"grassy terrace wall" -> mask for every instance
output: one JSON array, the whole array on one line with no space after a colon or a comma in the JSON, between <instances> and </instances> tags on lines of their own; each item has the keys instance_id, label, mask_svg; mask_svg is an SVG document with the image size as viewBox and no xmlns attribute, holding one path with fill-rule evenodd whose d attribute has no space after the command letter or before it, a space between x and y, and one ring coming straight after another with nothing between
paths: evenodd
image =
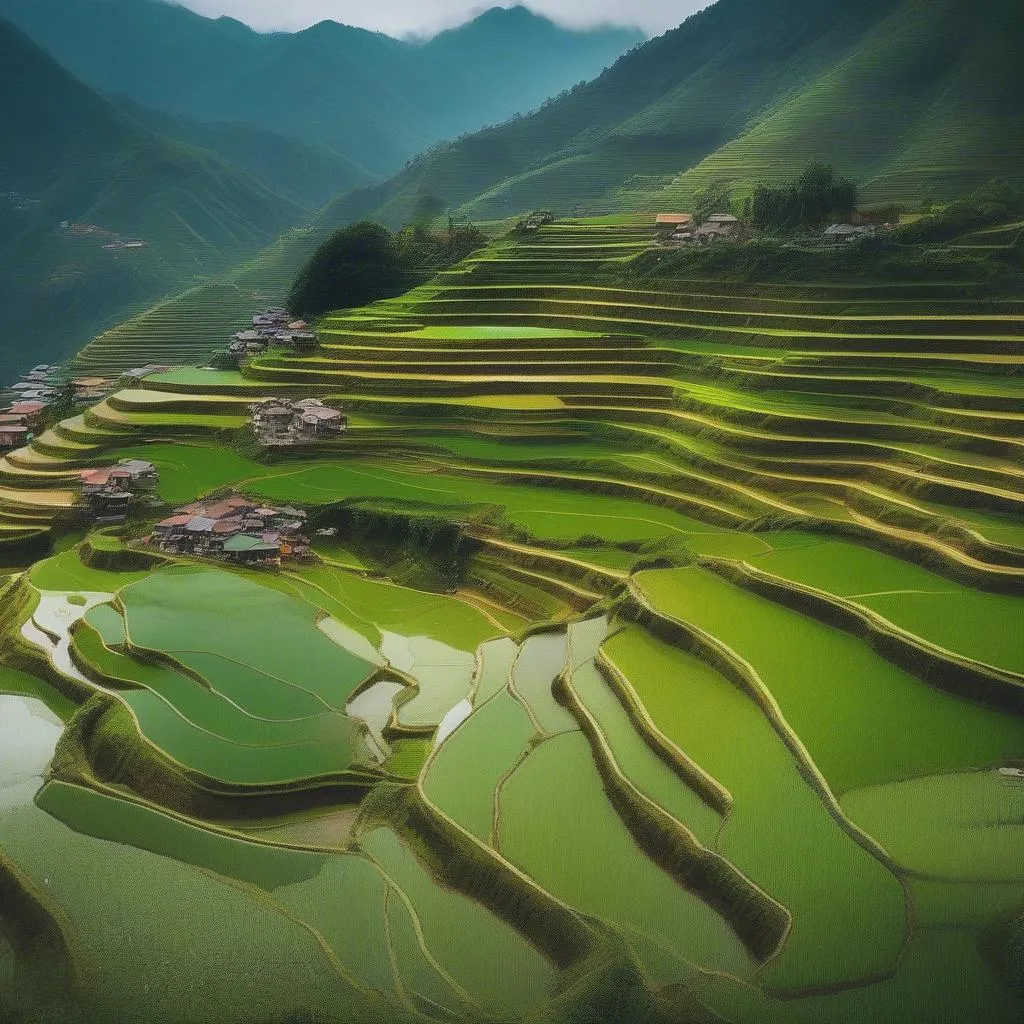
<instances>
[{"instance_id":1,"label":"grassy terrace wall","mask_svg":"<svg viewBox=\"0 0 1024 1024\"><path fill-rule=\"evenodd\" d=\"M703 559L702 565L726 579L787 607L811 616L832 627L844 630L866 641L887 659L932 685L961 697L1016 714L1024 714L1024 677L983 665L930 646L918 638L900 631L878 615L839 598L771 576L748 565L723 560Z\"/></svg>"},{"instance_id":2,"label":"grassy terrace wall","mask_svg":"<svg viewBox=\"0 0 1024 1024\"><path fill-rule=\"evenodd\" d=\"M765 961L780 951L791 925L791 918L785 907L773 900L722 856L702 846L687 828L638 791L617 766L612 753L600 731L568 679L563 675L555 682L554 693L576 718L590 743L610 801L641 847L683 886L692 891L722 914L756 959Z\"/></svg>"},{"instance_id":3,"label":"grassy terrace wall","mask_svg":"<svg viewBox=\"0 0 1024 1024\"><path fill-rule=\"evenodd\" d=\"M115 697L95 693L76 713L62 736L50 769L51 777L61 781L110 792L159 807L165 807L189 819L212 821L250 820L304 809L355 803L376 780L368 774L362 780L355 777L309 780L271 790L231 785L198 775L173 761L139 735L137 723L127 706Z\"/></svg>"},{"instance_id":4,"label":"grassy terrace wall","mask_svg":"<svg viewBox=\"0 0 1024 1024\"><path fill-rule=\"evenodd\" d=\"M71 630L70 657L96 688L63 677L18 632L38 599L26 576L0 590L2 660L65 692L78 706L53 759L52 776L217 835L325 857L315 891L266 891L293 924L337 952L360 901L331 902L335 855L375 864L389 828L432 882L414 894L405 874L380 883L391 949L351 940L390 979L397 948L415 954L396 970L420 1016L436 1016L413 978L421 958L447 961L440 901L462 895L511 926L563 972L548 1004L530 1020L866 1022L929 1019L938 977L945 1015L1009 1024L1007 949L1017 949L1020 875L1010 862L1022 812L998 765L1019 764L1024 666L1005 633L1024 585L1024 300L995 281L834 279L829 255L814 256L821 278L764 281L717 252L689 278L659 277L658 266L687 262L652 246L653 229L579 222L507 240L404 296L322 317L315 353L270 353L235 373L179 368L124 389L0 461L0 534L58 536L72 525L77 470L121 457L153 459L161 474L158 498L125 533L139 536L177 504L239 490L258 502L306 509L316 560L258 573L183 560L181 567L100 529L32 575L57 593L117 592L112 604ZM332 442L262 451L247 426L249 403L268 395L321 398L349 413L350 430ZM81 367L148 362L190 313L176 304L92 345ZM391 681L372 747L348 700ZM907 811L890 837L878 807ZM929 814L926 836L905 823Z\"/></svg>"}]
</instances>

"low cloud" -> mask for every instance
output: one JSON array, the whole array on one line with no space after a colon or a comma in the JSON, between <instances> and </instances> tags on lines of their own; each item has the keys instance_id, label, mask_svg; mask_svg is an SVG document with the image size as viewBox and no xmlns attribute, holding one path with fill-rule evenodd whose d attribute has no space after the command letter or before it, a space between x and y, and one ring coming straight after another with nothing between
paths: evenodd
<instances>
[{"instance_id":1,"label":"low cloud","mask_svg":"<svg viewBox=\"0 0 1024 1024\"><path fill-rule=\"evenodd\" d=\"M506 1L484 4L462 0L379 0L371 5L362 0L290 0L286 5L277 0L178 0L185 6L207 16L231 16L261 31L281 30L294 31L324 20L332 20L394 35L428 35L463 22L490 6L512 6ZM566 26L584 28L607 24L635 26L652 35L676 26L690 14L706 5L706 0L621 0L529 0L526 6Z\"/></svg>"}]
</instances>

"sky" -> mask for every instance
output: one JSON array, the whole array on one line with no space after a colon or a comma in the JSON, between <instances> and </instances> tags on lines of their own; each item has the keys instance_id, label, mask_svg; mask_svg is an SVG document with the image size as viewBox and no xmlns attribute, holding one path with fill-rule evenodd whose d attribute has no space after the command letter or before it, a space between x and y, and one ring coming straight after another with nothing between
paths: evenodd
<instances>
[{"instance_id":1,"label":"sky","mask_svg":"<svg viewBox=\"0 0 1024 1024\"><path fill-rule=\"evenodd\" d=\"M207 0L177 0L186 6L208 16L229 15L259 30L298 30L320 21L329 19L346 24L385 32L393 36L428 35L466 21L490 6L512 6L511 0L495 0L491 4L477 0L375 0L371 3L361 0ZM525 5L561 24L577 28L605 24L637 26L652 36L676 26L690 14L706 5L710 0L527 0Z\"/></svg>"}]
</instances>

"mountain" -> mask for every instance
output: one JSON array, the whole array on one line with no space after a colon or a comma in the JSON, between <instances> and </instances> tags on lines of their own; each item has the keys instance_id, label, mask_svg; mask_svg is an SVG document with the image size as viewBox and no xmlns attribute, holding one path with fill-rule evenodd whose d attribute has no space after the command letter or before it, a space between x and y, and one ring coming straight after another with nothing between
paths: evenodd
<instances>
[{"instance_id":1,"label":"mountain","mask_svg":"<svg viewBox=\"0 0 1024 1024\"><path fill-rule=\"evenodd\" d=\"M65 350L131 303L152 298L191 279L197 273L209 273L239 261L308 215L308 209L285 199L214 154L150 132L65 71L12 25L0 21L0 266L0 300L5 308L5 368L21 338L31 339L39 356L60 337ZM144 241L145 248L128 251L105 250L119 237Z\"/></svg>"},{"instance_id":2,"label":"mountain","mask_svg":"<svg viewBox=\"0 0 1024 1024\"><path fill-rule=\"evenodd\" d=\"M616 28L574 33L522 8L489 10L472 22L426 42L404 41L327 21L298 33L260 34L229 18L211 19L157 0L0 0L0 14L15 22L75 74L100 91L125 96L146 107L204 122L244 122L335 151L375 175L391 174L410 157L437 142L532 109L570 84L594 76L642 37L637 33Z\"/></svg>"},{"instance_id":3,"label":"mountain","mask_svg":"<svg viewBox=\"0 0 1024 1024\"><path fill-rule=\"evenodd\" d=\"M354 162L328 149L307 143L293 136L284 135L241 122L206 123L146 108L125 97L110 97L116 105L138 123L156 133L215 153L282 197L306 207L316 208L338 193L374 181L374 176Z\"/></svg>"},{"instance_id":4,"label":"mountain","mask_svg":"<svg viewBox=\"0 0 1024 1024\"><path fill-rule=\"evenodd\" d=\"M855 5L843 0L721 0L674 30L629 53L598 78L528 116L479 133L423 156L385 184L343 196L325 212L326 223L342 223L369 214L397 223L426 195L436 196L475 219L497 218L546 205L565 211L603 211L688 203L696 190L715 178L731 182L740 195L758 182L793 178L810 159L823 159L862 184L867 200L948 198L996 176L1021 177L1024 167L1024 78L1015 48L1024 35L1024 8L1013 0L863 0Z\"/></svg>"}]
</instances>

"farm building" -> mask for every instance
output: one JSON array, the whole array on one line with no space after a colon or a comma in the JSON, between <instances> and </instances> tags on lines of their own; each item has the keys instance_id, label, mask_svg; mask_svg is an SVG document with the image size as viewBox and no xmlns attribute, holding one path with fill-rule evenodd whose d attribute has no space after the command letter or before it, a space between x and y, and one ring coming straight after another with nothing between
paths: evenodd
<instances>
[{"instance_id":1,"label":"farm building","mask_svg":"<svg viewBox=\"0 0 1024 1024\"><path fill-rule=\"evenodd\" d=\"M22 447L27 441L29 432L27 427L19 423L8 423L0 422L0 447L5 449Z\"/></svg>"},{"instance_id":2,"label":"farm building","mask_svg":"<svg viewBox=\"0 0 1024 1024\"><path fill-rule=\"evenodd\" d=\"M710 215L706 221L696 230L696 237L700 240L706 242L712 242L722 238L731 238L739 234L741 225L737 217L731 214L718 213Z\"/></svg>"},{"instance_id":3,"label":"farm building","mask_svg":"<svg viewBox=\"0 0 1024 1024\"><path fill-rule=\"evenodd\" d=\"M114 466L86 469L79 474L83 501L99 521L120 521L125 517L136 494L154 489L159 479L156 469L151 463L140 460L123 460Z\"/></svg>"},{"instance_id":4,"label":"farm building","mask_svg":"<svg viewBox=\"0 0 1024 1024\"><path fill-rule=\"evenodd\" d=\"M37 430L43 426L48 405L43 401L23 399L15 402L6 410L7 414L19 418L22 424L31 431Z\"/></svg>"},{"instance_id":5,"label":"farm building","mask_svg":"<svg viewBox=\"0 0 1024 1024\"><path fill-rule=\"evenodd\" d=\"M537 231L542 227L554 223L556 219L554 212L543 210L539 210L532 213L525 218L521 223L521 229L528 231Z\"/></svg>"},{"instance_id":6,"label":"farm building","mask_svg":"<svg viewBox=\"0 0 1024 1024\"><path fill-rule=\"evenodd\" d=\"M290 314L285 310L275 307L253 317L251 329L237 332L229 343L228 352L239 360L262 354L273 344L301 351L313 350L317 345L318 337L305 320L292 320Z\"/></svg>"},{"instance_id":7,"label":"farm building","mask_svg":"<svg viewBox=\"0 0 1024 1024\"><path fill-rule=\"evenodd\" d=\"M674 230L684 226L688 226L692 225L694 219L692 214L688 213L658 213L655 221L657 228Z\"/></svg>"},{"instance_id":8,"label":"farm building","mask_svg":"<svg viewBox=\"0 0 1024 1024\"><path fill-rule=\"evenodd\" d=\"M223 553L226 560L247 564L279 564L282 555L280 542L266 537L246 534L238 534L226 541L223 546Z\"/></svg>"},{"instance_id":9,"label":"farm building","mask_svg":"<svg viewBox=\"0 0 1024 1024\"><path fill-rule=\"evenodd\" d=\"M309 398L294 402L283 399L272 398L251 407L253 427L261 443L268 445L284 445L339 438L346 430L349 421L343 412L328 406L318 399Z\"/></svg>"}]
</instances>

